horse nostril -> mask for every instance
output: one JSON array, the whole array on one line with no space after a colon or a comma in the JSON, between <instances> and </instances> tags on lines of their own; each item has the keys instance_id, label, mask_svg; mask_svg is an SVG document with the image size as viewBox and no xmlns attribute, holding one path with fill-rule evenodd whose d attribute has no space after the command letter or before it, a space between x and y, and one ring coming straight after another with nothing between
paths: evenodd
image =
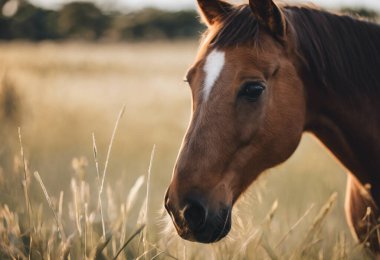
<instances>
[{"instance_id":1,"label":"horse nostril","mask_svg":"<svg viewBox=\"0 0 380 260\"><path fill-rule=\"evenodd\" d=\"M205 208L199 203L195 202L190 202L185 208L184 213L184 217L189 227L192 231L196 231L201 229L205 225L207 214L207 212Z\"/></svg>"}]
</instances>

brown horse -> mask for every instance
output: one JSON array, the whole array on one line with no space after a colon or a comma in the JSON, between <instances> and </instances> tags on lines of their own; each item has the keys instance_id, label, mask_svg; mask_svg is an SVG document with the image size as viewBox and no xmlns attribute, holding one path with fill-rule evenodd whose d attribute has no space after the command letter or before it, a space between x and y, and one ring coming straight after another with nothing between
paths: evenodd
<instances>
[{"instance_id":1,"label":"brown horse","mask_svg":"<svg viewBox=\"0 0 380 260\"><path fill-rule=\"evenodd\" d=\"M319 138L344 166L351 172L348 183L346 210L349 223L359 240L370 246L374 251L379 252L378 222L380 197L380 26L367 22L306 7L278 6L270 0L250 0L248 5L237 6L218 0L198 0L199 10L208 27L195 62L188 72L186 79L192 91L193 105L192 119L186 135L175 167L173 177L165 198L165 205L180 236L187 240L209 243L218 241L229 232L231 225L231 209L239 197L262 171L286 161L297 148L303 132L309 131Z\"/></svg>"}]
</instances>

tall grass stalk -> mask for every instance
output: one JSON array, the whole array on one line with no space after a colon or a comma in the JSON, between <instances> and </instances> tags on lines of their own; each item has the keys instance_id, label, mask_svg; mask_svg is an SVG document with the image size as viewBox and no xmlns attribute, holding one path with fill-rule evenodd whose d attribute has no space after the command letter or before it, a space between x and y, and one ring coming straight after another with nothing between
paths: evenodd
<instances>
[{"instance_id":1,"label":"tall grass stalk","mask_svg":"<svg viewBox=\"0 0 380 260\"><path fill-rule=\"evenodd\" d=\"M106 237L105 225L102 201L102 195L104 187L104 183L107 171L112 148L116 134L120 121L125 111L125 104L120 111L116 121L110 141L108 148L105 162L104 167L103 174L101 178L101 182L99 184L98 196L101 215L102 223L103 239L107 238ZM99 165L97 157L97 148L96 143L95 136L93 133L93 141L94 155L96 167L98 178L100 181L100 176Z\"/></svg>"},{"instance_id":2,"label":"tall grass stalk","mask_svg":"<svg viewBox=\"0 0 380 260\"><path fill-rule=\"evenodd\" d=\"M78 189L76 179L72 178L71 182L71 186L73 194L74 201L75 219L76 227L78 232L81 237L82 235L82 233L80 221L80 211L79 213L80 208L78 196Z\"/></svg>"},{"instance_id":3,"label":"tall grass stalk","mask_svg":"<svg viewBox=\"0 0 380 260\"><path fill-rule=\"evenodd\" d=\"M316 217L315 218L312 225L309 230L306 236L305 241L309 240L317 230L318 229L319 229L323 221L331 210L337 199L338 194L335 191L329 198L328 200L323 206Z\"/></svg>"},{"instance_id":4,"label":"tall grass stalk","mask_svg":"<svg viewBox=\"0 0 380 260\"><path fill-rule=\"evenodd\" d=\"M64 191L61 191L60 194L58 205L58 217L59 223L63 224L62 223L63 207L63 201L64 195Z\"/></svg>"},{"instance_id":5,"label":"tall grass stalk","mask_svg":"<svg viewBox=\"0 0 380 260\"><path fill-rule=\"evenodd\" d=\"M107 154L104 167L102 179L100 189L100 193L102 193L104 187L104 183L108 167L109 160L113 144L116 134L120 121L125 111L125 104L120 111L115 124L108 148Z\"/></svg>"},{"instance_id":6,"label":"tall grass stalk","mask_svg":"<svg viewBox=\"0 0 380 260\"><path fill-rule=\"evenodd\" d=\"M131 236L123 245L118 251L115 256L114 259L115 260L117 259L120 254L134 238L142 232L145 227L145 224L144 224L139 228L137 229L135 233L131 235Z\"/></svg>"},{"instance_id":7,"label":"tall grass stalk","mask_svg":"<svg viewBox=\"0 0 380 260\"><path fill-rule=\"evenodd\" d=\"M144 176L140 176L130 190L128 194L127 200L124 207L123 206L124 211L123 220L122 230L120 244L124 244L125 242L126 235L127 225L128 216L131 210L137 199L137 196L139 191L142 187L144 183L145 179L145 177Z\"/></svg>"},{"instance_id":8,"label":"tall grass stalk","mask_svg":"<svg viewBox=\"0 0 380 260\"><path fill-rule=\"evenodd\" d=\"M42 179L37 171L35 171L34 174L35 177L39 183L42 189L49 206L52 211L56 222L57 228L62 240L65 241L66 239L66 237L61 223L60 223L58 215L55 210L51 199L43 182Z\"/></svg>"},{"instance_id":9,"label":"tall grass stalk","mask_svg":"<svg viewBox=\"0 0 380 260\"><path fill-rule=\"evenodd\" d=\"M314 207L314 204L312 204L305 212L291 227L288 231L288 232L283 235L282 237L277 243L275 247L276 248L286 240L289 236L296 228L306 217L311 211Z\"/></svg>"},{"instance_id":10,"label":"tall grass stalk","mask_svg":"<svg viewBox=\"0 0 380 260\"><path fill-rule=\"evenodd\" d=\"M322 241L320 238L316 238L317 233L318 234L323 222L331 211L336 201L338 196L337 192L334 192L329 198L327 201L322 207L317 215L314 219L312 224L307 232L305 237L303 241L295 252L300 253L298 254L302 255L315 245L321 242Z\"/></svg>"},{"instance_id":11,"label":"tall grass stalk","mask_svg":"<svg viewBox=\"0 0 380 260\"><path fill-rule=\"evenodd\" d=\"M24 193L25 201L27 212L29 223L29 229L33 229L35 233L37 231L36 230L33 219L33 212L31 203L28 190L28 172L26 160L25 158L23 145L22 138L21 129L22 128L18 127L18 135L20 147L20 153L23 165L24 180L22 182L23 189Z\"/></svg>"},{"instance_id":12,"label":"tall grass stalk","mask_svg":"<svg viewBox=\"0 0 380 260\"><path fill-rule=\"evenodd\" d=\"M93 150L95 165L97 174L98 190L98 207L100 211L101 216L102 232L102 236L104 240L106 236L105 228L105 225L103 212L103 208L101 194L101 180L99 166L98 159L98 155L95 135L93 132L92 136L93 144Z\"/></svg>"},{"instance_id":13,"label":"tall grass stalk","mask_svg":"<svg viewBox=\"0 0 380 260\"><path fill-rule=\"evenodd\" d=\"M148 170L147 183L146 197L145 214L145 221L144 221L147 227L143 233L143 235L144 251L147 252L148 250L148 242L149 240L148 235L149 221L148 214L150 193L151 185L151 176L153 161L155 155L155 151L156 147L155 144L152 149ZM147 255L145 255L146 260L147 259Z\"/></svg>"},{"instance_id":14,"label":"tall grass stalk","mask_svg":"<svg viewBox=\"0 0 380 260\"><path fill-rule=\"evenodd\" d=\"M85 202L84 219L84 246L83 255L83 259L87 259L86 250L88 246L87 238L88 234L88 204L86 203Z\"/></svg>"}]
</instances>

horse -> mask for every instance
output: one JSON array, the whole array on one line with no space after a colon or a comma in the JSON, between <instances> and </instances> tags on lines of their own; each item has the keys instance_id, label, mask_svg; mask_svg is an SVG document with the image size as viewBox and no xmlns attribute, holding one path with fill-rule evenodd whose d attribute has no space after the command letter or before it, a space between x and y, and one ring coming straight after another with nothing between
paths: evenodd
<instances>
[{"instance_id":1,"label":"horse","mask_svg":"<svg viewBox=\"0 0 380 260\"><path fill-rule=\"evenodd\" d=\"M345 209L348 223L355 238L366 245L374 252L380 253L379 238L380 168L380 76L380 25L340 14L335 14L309 6L278 5L271 0L249 0L248 4L236 5L220 0L198 0L198 10L207 29L203 36L195 61L188 71L185 79L192 91L192 116L175 165L171 182L166 193L164 203L178 233L183 239L204 243L214 243L226 236L231 228L231 209L238 199L263 171L286 161L296 149L304 132L313 133L348 171L348 178Z\"/></svg>"}]
</instances>

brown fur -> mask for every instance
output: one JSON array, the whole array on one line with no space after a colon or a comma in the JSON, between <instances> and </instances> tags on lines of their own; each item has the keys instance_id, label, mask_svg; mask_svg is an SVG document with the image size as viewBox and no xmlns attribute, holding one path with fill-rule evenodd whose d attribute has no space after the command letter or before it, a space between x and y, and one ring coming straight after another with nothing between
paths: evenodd
<instances>
[{"instance_id":1,"label":"brown fur","mask_svg":"<svg viewBox=\"0 0 380 260\"><path fill-rule=\"evenodd\" d=\"M197 240L194 233L188 229L181 213L188 197L196 195L207 207L210 212L218 212L223 205L232 205L261 172L284 161L294 152L304 131L313 132L356 178L349 180L347 196L347 214L349 222L361 241L366 241L374 252L379 252L377 232L368 232L376 227L379 215L377 207L380 202L380 151L380 107L379 99L380 81L380 26L308 8L292 7L277 8L271 0L251 0L250 4L232 8L227 15L223 12L217 22L210 25L195 62L188 74L188 79L193 95L193 116L180 152L166 199L166 205L174 220L178 231L186 239ZM205 76L203 70L206 57L214 49L224 50L226 57L225 66L207 102L202 101L202 89ZM239 90L246 81L258 81L265 83L266 89L258 101L253 103L238 97ZM369 206L371 210L371 215L364 228L363 220ZM364 196L363 184L372 185ZM211 7L200 6L207 16L207 9L214 8L211 3ZM257 7L259 1L262 8Z\"/></svg>"},{"instance_id":2,"label":"brown fur","mask_svg":"<svg viewBox=\"0 0 380 260\"><path fill-rule=\"evenodd\" d=\"M277 6L274 2L265 0L258 0L249 2L250 8L252 12L262 26L266 27L274 36L282 38L285 34L286 30L286 26L285 17L281 10Z\"/></svg>"}]
</instances>

